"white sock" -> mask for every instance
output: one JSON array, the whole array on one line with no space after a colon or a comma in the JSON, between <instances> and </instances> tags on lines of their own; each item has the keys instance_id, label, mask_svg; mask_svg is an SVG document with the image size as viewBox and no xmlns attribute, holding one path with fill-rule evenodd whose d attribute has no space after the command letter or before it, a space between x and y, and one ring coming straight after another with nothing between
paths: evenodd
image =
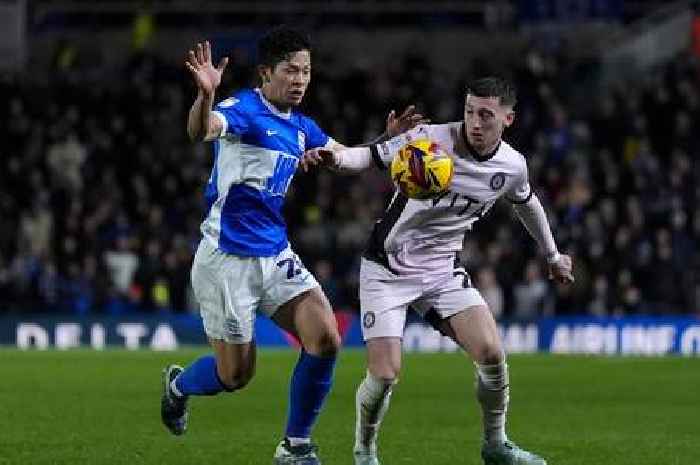
<instances>
[{"instance_id":1,"label":"white sock","mask_svg":"<svg viewBox=\"0 0 700 465\"><path fill-rule=\"evenodd\" d=\"M509 390L508 367L505 361L498 364L476 364L477 368L477 397L481 405L484 431L484 442L488 444L500 444L507 440L505 430L506 416L509 397Z\"/></svg>"},{"instance_id":2,"label":"white sock","mask_svg":"<svg viewBox=\"0 0 700 465\"><path fill-rule=\"evenodd\" d=\"M388 409L393 387L395 381L376 378L368 372L366 377L358 387L356 395L356 426L354 451L366 454L376 455L377 451L377 437L380 425L383 418Z\"/></svg>"}]
</instances>

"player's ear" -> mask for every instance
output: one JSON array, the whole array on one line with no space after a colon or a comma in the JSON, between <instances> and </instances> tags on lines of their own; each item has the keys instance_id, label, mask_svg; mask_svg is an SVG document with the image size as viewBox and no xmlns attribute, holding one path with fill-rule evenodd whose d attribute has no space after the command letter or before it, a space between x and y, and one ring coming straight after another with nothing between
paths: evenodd
<instances>
[{"instance_id":1,"label":"player's ear","mask_svg":"<svg viewBox=\"0 0 700 465\"><path fill-rule=\"evenodd\" d=\"M259 65L258 68L258 73L260 77L262 84L265 84L271 82L271 70L269 66L265 65Z\"/></svg>"},{"instance_id":2,"label":"player's ear","mask_svg":"<svg viewBox=\"0 0 700 465\"><path fill-rule=\"evenodd\" d=\"M505 120L504 122L506 127L508 127L512 125L514 121L515 117L515 113L513 110L509 110L506 114L505 116Z\"/></svg>"}]
</instances>

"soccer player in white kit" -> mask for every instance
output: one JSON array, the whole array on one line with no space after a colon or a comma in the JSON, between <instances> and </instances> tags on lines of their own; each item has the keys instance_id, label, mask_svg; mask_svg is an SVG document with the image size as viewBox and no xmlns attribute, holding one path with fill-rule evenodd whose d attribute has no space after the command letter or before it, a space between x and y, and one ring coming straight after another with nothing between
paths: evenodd
<instances>
[{"instance_id":1,"label":"soccer player in white kit","mask_svg":"<svg viewBox=\"0 0 700 465\"><path fill-rule=\"evenodd\" d=\"M466 232L502 197L511 202L520 220L539 245L547 261L551 278L565 284L573 282L572 262L569 256L559 253L543 208L528 181L526 161L522 154L502 140L502 132L514 121L515 89L501 78L483 78L468 86L465 99L464 121L435 125L422 125L389 141L366 148L352 148L339 151L313 150L306 153L303 162L305 167L320 164L342 172L357 172L373 164L385 171L401 147L412 140L426 138L435 142L454 157L454 174L449 191L437 198L428 200L409 199L397 190L383 216L375 225L361 263L360 290L362 327L367 346L368 370L356 393L356 435L354 455L356 465L379 465L377 454L377 435L400 371L402 339L407 309L409 305L437 330L451 338L470 355L476 367L478 400L482 409L484 436L481 454L485 465L546 465L544 459L515 445L506 437L505 424L509 394L508 367L495 321L484 300L457 259Z\"/></svg>"},{"instance_id":2,"label":"soccer player in white kit","mask_svg":"<svg viewBox=\"0 0 700 465\"><path fill-rule=\"evenodd\" d=\"M164 369L161 414L164 425L175 435L185 434L188 417L187 401L190 396L206 396L243 389L255 373L256 349L253 333L256 311L260 310L283 329L295 335L301 341L302 349L290 382L288 419L284 437L277 447L274 456L275 465L316 465L320 463L311 439L311 432L331 386L336 357L341 341L330 304L318 283L289 245L282 209L286 192L305 149L317 147L340 149L344 147L325 134L314 121L294 108L300 104L309 84L311 75L311 46L305 34L287 27L278 27L269 32L257 43L261 87L241 90L213 106L215 93L226 65L224 58L216 68L212 63L209 43L198 44L196 51L190 51L186 65L198 88L198 95L190 110L187 130L192 141L214 141L214 163L205 191L207 211L201 227L202 237L192 267L192 285L199 304L205 331L214 352L199 358L185 368L172 364ZM390 113L387 119L387 136L393 136L414 126L423 118L410 107L400 116Z\"/></svg>"}]
</instances>

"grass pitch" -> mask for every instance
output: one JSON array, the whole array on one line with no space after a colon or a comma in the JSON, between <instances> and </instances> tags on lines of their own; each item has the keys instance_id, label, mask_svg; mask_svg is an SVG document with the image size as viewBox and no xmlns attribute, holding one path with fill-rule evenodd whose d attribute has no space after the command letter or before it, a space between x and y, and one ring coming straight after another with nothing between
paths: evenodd
<instances>
[{"instance_id":1,"label":"grass pitch","mask_svg":"<svg viewBox=\"0 0 700 465\"><path fill-rule=\"evenodd\" d=\"M168 362L188 363L203 351L188 350L171 353L112 351L28 352L0 349L0 465L96 464L224 465L271 464L273 451L282 434L286 415L287 382L297 355L287 350L259 352L257 376L245 390L234 394L192 399L189 433L179 438L171 437L159 422L160 370ZM603 358L536 355L511 357L511 405L508 431L513 440L547 458L550 465L688 465L700 463L699 421L700 417L700 359L676 358ZM474 399L472 367L464 356L456 354L406 354L401 378L380 436L381 457L384 465L479 465L480 412ZM350 350L343 352L337 368L335 385L314 434L324 465L351 465L354 423L354 391L364 372L364 351Z\"/></svg>"}]
</instances>

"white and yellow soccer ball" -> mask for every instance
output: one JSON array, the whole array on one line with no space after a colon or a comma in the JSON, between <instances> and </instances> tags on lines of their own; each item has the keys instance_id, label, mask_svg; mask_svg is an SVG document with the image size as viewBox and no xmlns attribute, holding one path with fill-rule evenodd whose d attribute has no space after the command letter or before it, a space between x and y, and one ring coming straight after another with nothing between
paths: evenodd
<instances>
[{"instance_id":1,"label":"white and yellow soccer ball","mask_svg":"<svg viewBox=\"0 0 700 465\"><path fill-rule=\"evenodd\" d=\"M418 139L408 143L402 147L392 161L390 170L393 181L402 194L410 198L423 200L436 197L448 190L453 176L454 167L452 158L436 143L428 139Z\"/></svg>"}]
</instances>

